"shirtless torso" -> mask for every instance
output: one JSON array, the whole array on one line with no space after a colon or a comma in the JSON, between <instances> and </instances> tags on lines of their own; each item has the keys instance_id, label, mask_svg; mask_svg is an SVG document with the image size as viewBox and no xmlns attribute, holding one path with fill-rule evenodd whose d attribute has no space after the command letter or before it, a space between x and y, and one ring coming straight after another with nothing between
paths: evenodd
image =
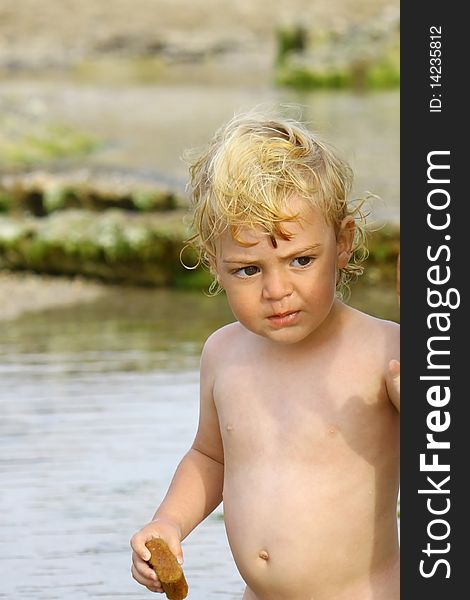
<instances>
[{"instance_id":1,"label":"shirtless torso","mask_svg":"<svg viewBox=\"0 0 470 600\"><path fill-rule=\"evenodd\" d=\"M365 315L338 302L329 330L309 351L290 346L272 344L235 323L216 332L208 346L214 405L217 411L221 449L225 464L223 493L225 522L230 545L238 568L247 585L244 600L396 600L399 596L399 557L396 510L398 483L399 414L387 395L384 378L389 359L398 353L398 325Z\"/></svg>"}]
</instances>

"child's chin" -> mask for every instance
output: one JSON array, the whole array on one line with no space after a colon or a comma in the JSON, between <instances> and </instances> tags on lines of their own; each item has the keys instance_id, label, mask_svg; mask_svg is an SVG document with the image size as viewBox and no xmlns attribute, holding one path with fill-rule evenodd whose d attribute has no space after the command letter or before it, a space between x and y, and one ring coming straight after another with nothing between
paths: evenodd
<instances>
[{"instance_id":1,"label":"child's chin","mask_svg":"<svg viewBox=\"0 0 470 600\"><path fill-rule=\"evenodd\" d=\"M300 328L289 327L285 328L271 331L267 333L261 334L266 338L276 343L287 345L292 345L303 341L309 335L304 331L298 329Z\"/></svg>"}]
</instances>

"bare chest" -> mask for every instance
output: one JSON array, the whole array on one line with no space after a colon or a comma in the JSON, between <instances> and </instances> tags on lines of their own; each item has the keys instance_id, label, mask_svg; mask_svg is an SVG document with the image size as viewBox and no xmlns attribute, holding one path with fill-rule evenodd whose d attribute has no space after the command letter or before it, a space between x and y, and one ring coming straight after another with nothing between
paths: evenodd
<instances>
[{"instance_id":1,"label":"bare chest","mask_svg":"<svg viewBox=\"0 0 470 600\"><path fill-rule=\"evenodd\" d=\"M217 382L214 393L226 458L235 456L238 461L253 463L257 458L269 460L292 460L297 464L320 465L340 457L342 461L350 454L363 456L368 462L372 462L382 446L395 431L396 416L386 396L384 386L379 375L372 375L365 365L353 371L333 362L329 365L307 369L301 365L297 366L274 365L267 368L247 362L227 368Z\"/></svg>"}]
</instances>

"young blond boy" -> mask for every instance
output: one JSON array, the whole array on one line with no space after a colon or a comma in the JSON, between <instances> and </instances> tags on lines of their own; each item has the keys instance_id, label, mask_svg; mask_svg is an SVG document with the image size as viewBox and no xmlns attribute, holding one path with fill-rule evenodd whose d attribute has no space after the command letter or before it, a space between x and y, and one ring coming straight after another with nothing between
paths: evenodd
<instances>
[{"instance_id":1,"label":"young blond boy","mask_svg":"<svg viewBox=\"0 0 470 600\"><path fill-rule=\"evenodd\" d=\"M243 600L396 600L399 596L399 555L396 508L398 484L399 418L399 325L364 314L342 303L337 291L363 271L359 263L363 237L360 220L347 201L352 181L351 169L323 142L301 124L290 119L252 114L238 116L217 132L208 149L191 167L195 233L193 240L226 295L236 321L214 332L206 342L201 359L199 426L193 444L177 468L169 489L151 522L132 537L134 579L152 591L162 592L161 584L146 562L150 555L144 544L150 537L163 537L182 563L181 542L223 499L225 523L231 550L246 587Z\"/></svg>"}]
</instances>

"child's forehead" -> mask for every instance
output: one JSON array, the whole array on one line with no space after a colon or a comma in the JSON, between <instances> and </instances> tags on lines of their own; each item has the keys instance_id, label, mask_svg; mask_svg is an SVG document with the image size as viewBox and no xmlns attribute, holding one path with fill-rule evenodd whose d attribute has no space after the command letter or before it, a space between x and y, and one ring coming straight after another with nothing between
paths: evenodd
<instances>
[{"instance_id":1,"label":"child's forehead","mask_svg":"<svg viewBox=\"0 0 470 600\"><path fill-rule=\"evenodd\" d=\"M239 249L243 252L263 244L267 244L271 247L277 248L279 244L292 246L324 243L334 232L333 226L327 222L321 210L315 207L307 206L298 211L292 213L293 219L281 222L282 232L288 235L282 237L275 235L267 225L257 224L228 226L217 238L216 250L217 254L235 249Z\"/></svg>"}]
</instances>

